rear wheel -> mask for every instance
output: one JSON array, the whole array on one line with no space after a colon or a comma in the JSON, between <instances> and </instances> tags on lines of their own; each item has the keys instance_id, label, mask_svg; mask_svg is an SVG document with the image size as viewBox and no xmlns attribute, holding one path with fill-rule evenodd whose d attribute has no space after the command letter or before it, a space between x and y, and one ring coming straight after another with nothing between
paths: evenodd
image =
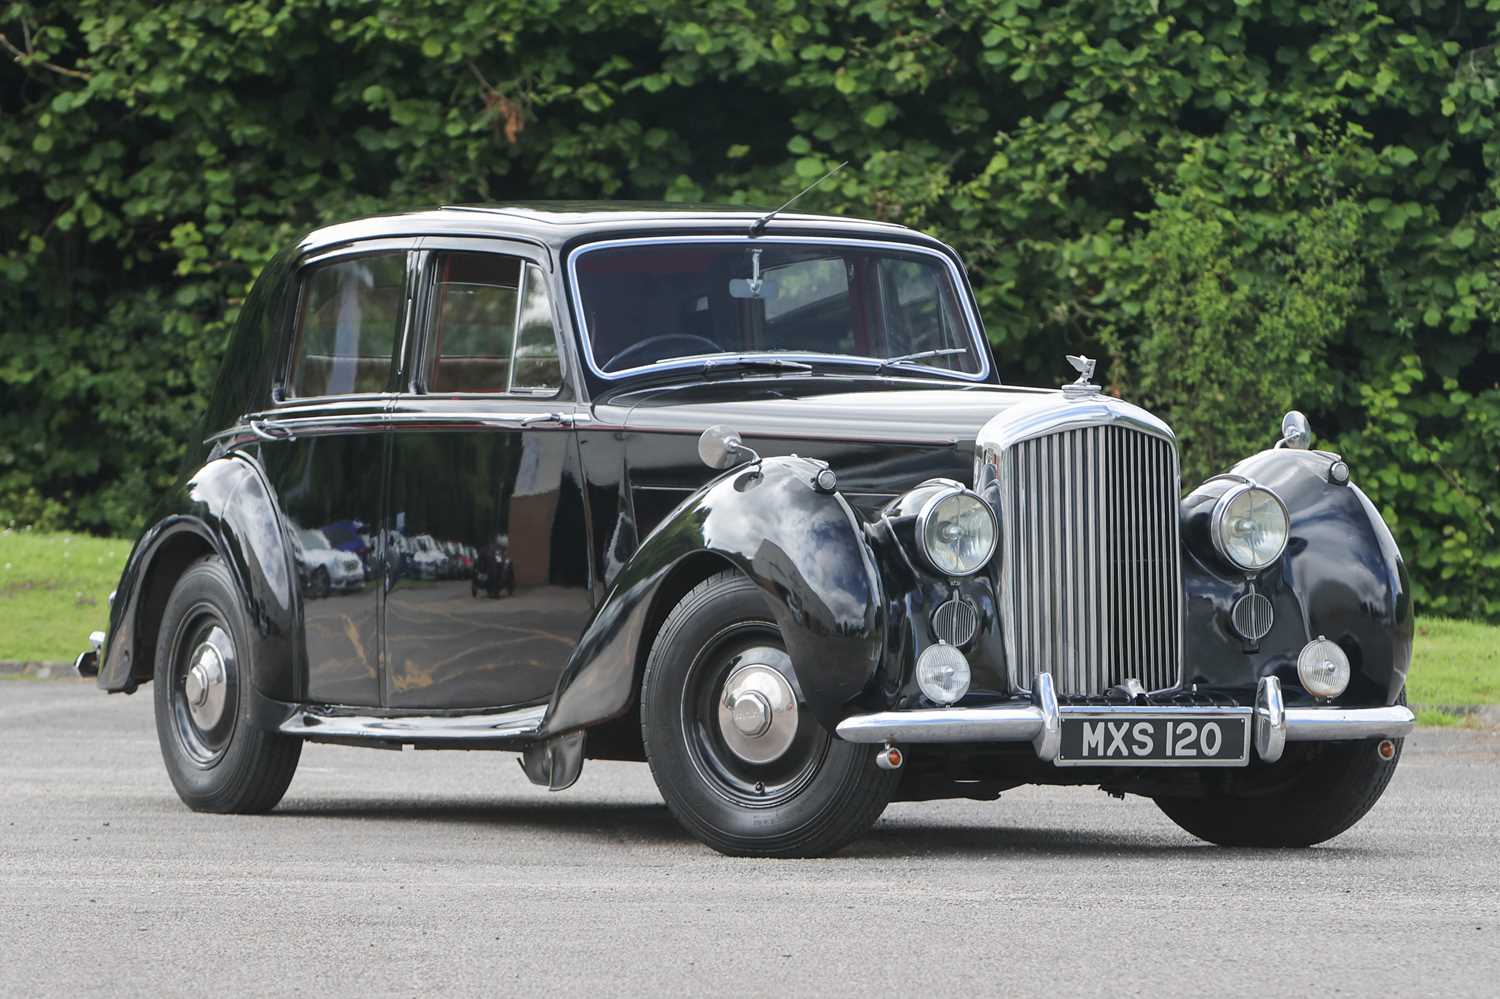
<instances>
[{"instance_id":1,"label":"rear wheel","mask_svg":"<svg viewBox=\"0 0 1500 999\"><path fill-rule=\"evenodd\" d=\"M251 722L250 672L248 635L237 592L226 566L212 555L193 564L178 581L164 609L156 652L154 679L154 704L159 741L168 774L181 799L191 808L198 811L251 813L268 811L281 799L294 775L302 741L257 729Z\"/></svg>"},{"instance_id":2,"label":"rear wheel","mask_svg":"<svg viewBox=\"0 0 1500 999\"><path fill-rule=\"evenodd\" d=\"M725 854L790 857L829 854L868 830L880 815L899 782L899 774L878 769L870 749L838 740L819 724L801 698L792 664L760 590L748 579L728 571L710 578L690 592L668 616L651 651L643 681L641 709L643 741L655 781L673 814L686 829L709 846Z\"/></svg>"},{"instance_id":3,"label":"rear wheel","mask_svg":"<svg viewBox=\"0 0 1500 999\"><path fill-rule=\"evenodd\" d=\"M1200 798L1159 798L1155 801L1165 814L1187 832L1217 845L1239 847L1306 847L1331 839L1353 826L1376 804L1390 781L1400 757L1402 740L1397 739L1389 761L1378 750L1381 740L1289 746L1282 761L1262 774L1237 776L1226 789Z\"/></svg>"}]
</instances>

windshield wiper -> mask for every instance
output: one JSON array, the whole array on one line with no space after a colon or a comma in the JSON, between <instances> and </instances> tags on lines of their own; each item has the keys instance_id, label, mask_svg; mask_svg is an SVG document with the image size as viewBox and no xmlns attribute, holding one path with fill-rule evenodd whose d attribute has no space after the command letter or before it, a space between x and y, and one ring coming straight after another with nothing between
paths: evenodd
<instances>
[{"instance_id":1,"label":"windshield wiper","mask_svg":"<svg viewBox=\"0 0 1500 999\"><path fill-rule=\"evenodd\" d=\"M705 360L701 369L704 374L708 375L720 370L775 370L809 372L813 370L811 365L802 362L777 358L738 357L714 358Z\"/></svg>"},{"instance_id":2,"label":"windshield wiper","mask_svg":"<svg viewBox=\"0 0 1500 999\"><path fill-rule=\"evenodd\" d=\"M967 353L967 348L942 348L910 353L888 358L882 360L877 369L878 372L902 363L911 362L933 357L948 356Z\"/></svg>"}]
</instances>

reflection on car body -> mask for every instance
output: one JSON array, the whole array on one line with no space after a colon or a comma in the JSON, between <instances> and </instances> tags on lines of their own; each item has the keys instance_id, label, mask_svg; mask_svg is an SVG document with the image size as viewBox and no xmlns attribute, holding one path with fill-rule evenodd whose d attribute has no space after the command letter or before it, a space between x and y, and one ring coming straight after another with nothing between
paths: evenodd
<instances>
[{"instance_id":1,"label":"reflection on car body","mask_svg":"<svg viewBox=\"0 0 1500 999\"><path fill-rule=\"evenodd\" d=\"M358 556L336 549L322 530L303 529L294 533L296 558L303 594L315 597L327 596L332 592L346 592L363 587L365 580L364 567Z\"/></svg>"}]
</instances>

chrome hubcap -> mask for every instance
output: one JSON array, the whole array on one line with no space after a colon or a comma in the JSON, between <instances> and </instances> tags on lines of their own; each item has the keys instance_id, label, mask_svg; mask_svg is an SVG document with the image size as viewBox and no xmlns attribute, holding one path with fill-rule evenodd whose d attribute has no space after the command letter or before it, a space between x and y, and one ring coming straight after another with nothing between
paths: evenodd
<instances>
[{"instance_id":1,"label":"chrome hubcap","mask_svg":"<svg viewBox=\"0 0 1500 999\"><path fill-rule=\"evenodd\" d=\"M227 673L221 654L213 645L205 641L193 651L184 684L184 693L189 712L194 722L200 729L207 730L213 728L223 716L226 701Z\"/></svg>"},{"instance_id":2,"label":"chrome hubcap","mask_svg":"<svg viewBox=\"0 0 1500 999\"><path fill-rule=\"evenodd\" d=\"M735 755L746 762L758 764L770 763L781 757L792 744L798 729L797 705L795 695L785 676L773 667L761 664L747 664L736 669L725 681L718 705L718 723L724 742Z\"/></svg>"}]
</instances>

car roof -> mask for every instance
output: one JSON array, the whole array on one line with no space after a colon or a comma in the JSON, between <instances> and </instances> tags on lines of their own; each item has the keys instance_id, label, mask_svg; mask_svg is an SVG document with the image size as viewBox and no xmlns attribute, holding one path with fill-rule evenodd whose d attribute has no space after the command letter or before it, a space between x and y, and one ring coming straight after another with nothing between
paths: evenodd
<instances>
[{"instance_id":1,"label":"car roof","mask_svg":"<svg viewBox=\"0 0 1500 999\"><path fill-rule=\"evenodd\" d=\"M520 238L562 252L573 244L594 239L639 235L748 232L750 224L771 209L731 205L617 201L537 201L487 205L459 205L374 216L323 227L308 233L298 245L301 253L317 252L359 240L428 235ZM764 235L838 235L901 240L947 249L941 242L898 223L841 216L787 212L777 214L766 227Z\"/></svg>"}]
</instances>

